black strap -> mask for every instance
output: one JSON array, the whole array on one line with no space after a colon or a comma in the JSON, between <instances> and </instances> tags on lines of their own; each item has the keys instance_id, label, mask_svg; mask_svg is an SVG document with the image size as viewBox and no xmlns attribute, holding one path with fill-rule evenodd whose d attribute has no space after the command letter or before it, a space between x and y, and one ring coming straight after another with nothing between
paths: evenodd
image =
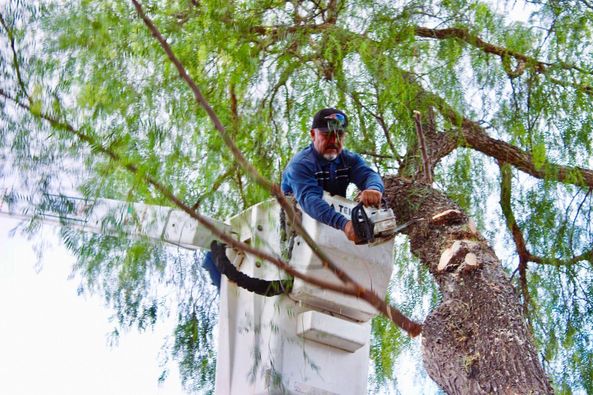
<instances>
[{"instance_id":1,"label":"black strap","mask_svg":"<svg viewBox=\"0 0 593 395\"><path fill-rule=\"evenodd\" d=\"M226 245L212 240L211 249L215 263L220 272L226 276L231 281L235 283L239 286L251 292L264 296L274 296L290 292L293 285L293 279L280 280L270 281L261 279L253 278L239 271L230 261L226 255Z\"/></svg>"},{"instance_id":2,"label":"black strap","mask_svg":"<svg viewBox=\"0 0 593 395\"><path fill-rule=\"evenodd\" d=\"M360 203L352 209L351 214L351 218L353 226L354 231L357 239L355 243L359 245L362 244L366 244L374 242L374 225L367 215L364 209L363 203Z\"/></svg>"}]
</instances>

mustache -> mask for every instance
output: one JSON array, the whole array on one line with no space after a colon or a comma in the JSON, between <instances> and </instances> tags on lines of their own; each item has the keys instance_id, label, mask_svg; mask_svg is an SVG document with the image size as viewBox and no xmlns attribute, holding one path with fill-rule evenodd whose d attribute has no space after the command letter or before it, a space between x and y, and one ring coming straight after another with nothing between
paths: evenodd
<instances>
[{"instance_id":1,"label":"mustache","mask_svg":"<svg viewBox=\"0 0 593 395\"><path fill-rule=\"evenodd\" d=\"M326 149L331 149L329 148L338 149L340 148L336 145L334 144L330 144L326 146Z\"/></svg>"}]
</instances>

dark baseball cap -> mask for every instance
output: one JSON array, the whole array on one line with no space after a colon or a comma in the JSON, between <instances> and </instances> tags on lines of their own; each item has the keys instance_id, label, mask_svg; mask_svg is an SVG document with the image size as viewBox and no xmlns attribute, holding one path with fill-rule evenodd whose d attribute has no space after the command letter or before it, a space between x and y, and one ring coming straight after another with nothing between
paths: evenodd
<instances>
[{"instance_id":1,"label":"dark baseball cap","mask_svg":"<svg viewBox=\"0 0 593 395\"><path fill-rule=\"evenodd\" d=\"M345 113L340 110L333 108L326 108L321 110L316 113L313 119L311 129L317 129L323 132L333 131L340 130L346 130L348 125L348 119Z\"/></svg>"}]
</instances>

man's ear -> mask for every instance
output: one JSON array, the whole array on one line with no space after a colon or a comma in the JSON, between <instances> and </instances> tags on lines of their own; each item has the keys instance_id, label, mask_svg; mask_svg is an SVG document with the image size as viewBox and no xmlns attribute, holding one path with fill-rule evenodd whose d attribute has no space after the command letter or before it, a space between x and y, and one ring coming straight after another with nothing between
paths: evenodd
<instances>
[{"instance_id":1,"label":"man's ear","mask_svg":"<svg viewBox=\"0 0 593 395\"><path fill-rule=\"evenodd\" d=\"M313 141L315 137L315 129L311 129L310 131L310 135L312 139Z\"/></svg>"}]
</instances>

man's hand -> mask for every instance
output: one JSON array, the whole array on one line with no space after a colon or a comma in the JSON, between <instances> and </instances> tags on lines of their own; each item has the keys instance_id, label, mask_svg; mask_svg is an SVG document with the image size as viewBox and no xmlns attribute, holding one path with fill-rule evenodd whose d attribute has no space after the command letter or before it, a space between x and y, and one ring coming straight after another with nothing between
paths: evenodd
<instances>
[{"instance_id":1,"label":"man's hand","mask_svg":"<svg viewBox=\"0 0 593 395\"><path fill-rule=\"evenodd\" d=\"M356 242L357 239L356 236L352 223L352 221L348 221L343 230L343 231L348 239L353 242Z\"/></svg>"},{"instance_id":2,"label":"man's hand","mask_svg":"<svg viewBox=\"0 0 593 395\"><path fill-rule=\"evenodd\" d=\"M380 191L368 189L361 192L358 197L358 200L363 203L363 205L368 207L370 206L379 207L381 203L382 195Z\"/></svg>"}]
</instances>

